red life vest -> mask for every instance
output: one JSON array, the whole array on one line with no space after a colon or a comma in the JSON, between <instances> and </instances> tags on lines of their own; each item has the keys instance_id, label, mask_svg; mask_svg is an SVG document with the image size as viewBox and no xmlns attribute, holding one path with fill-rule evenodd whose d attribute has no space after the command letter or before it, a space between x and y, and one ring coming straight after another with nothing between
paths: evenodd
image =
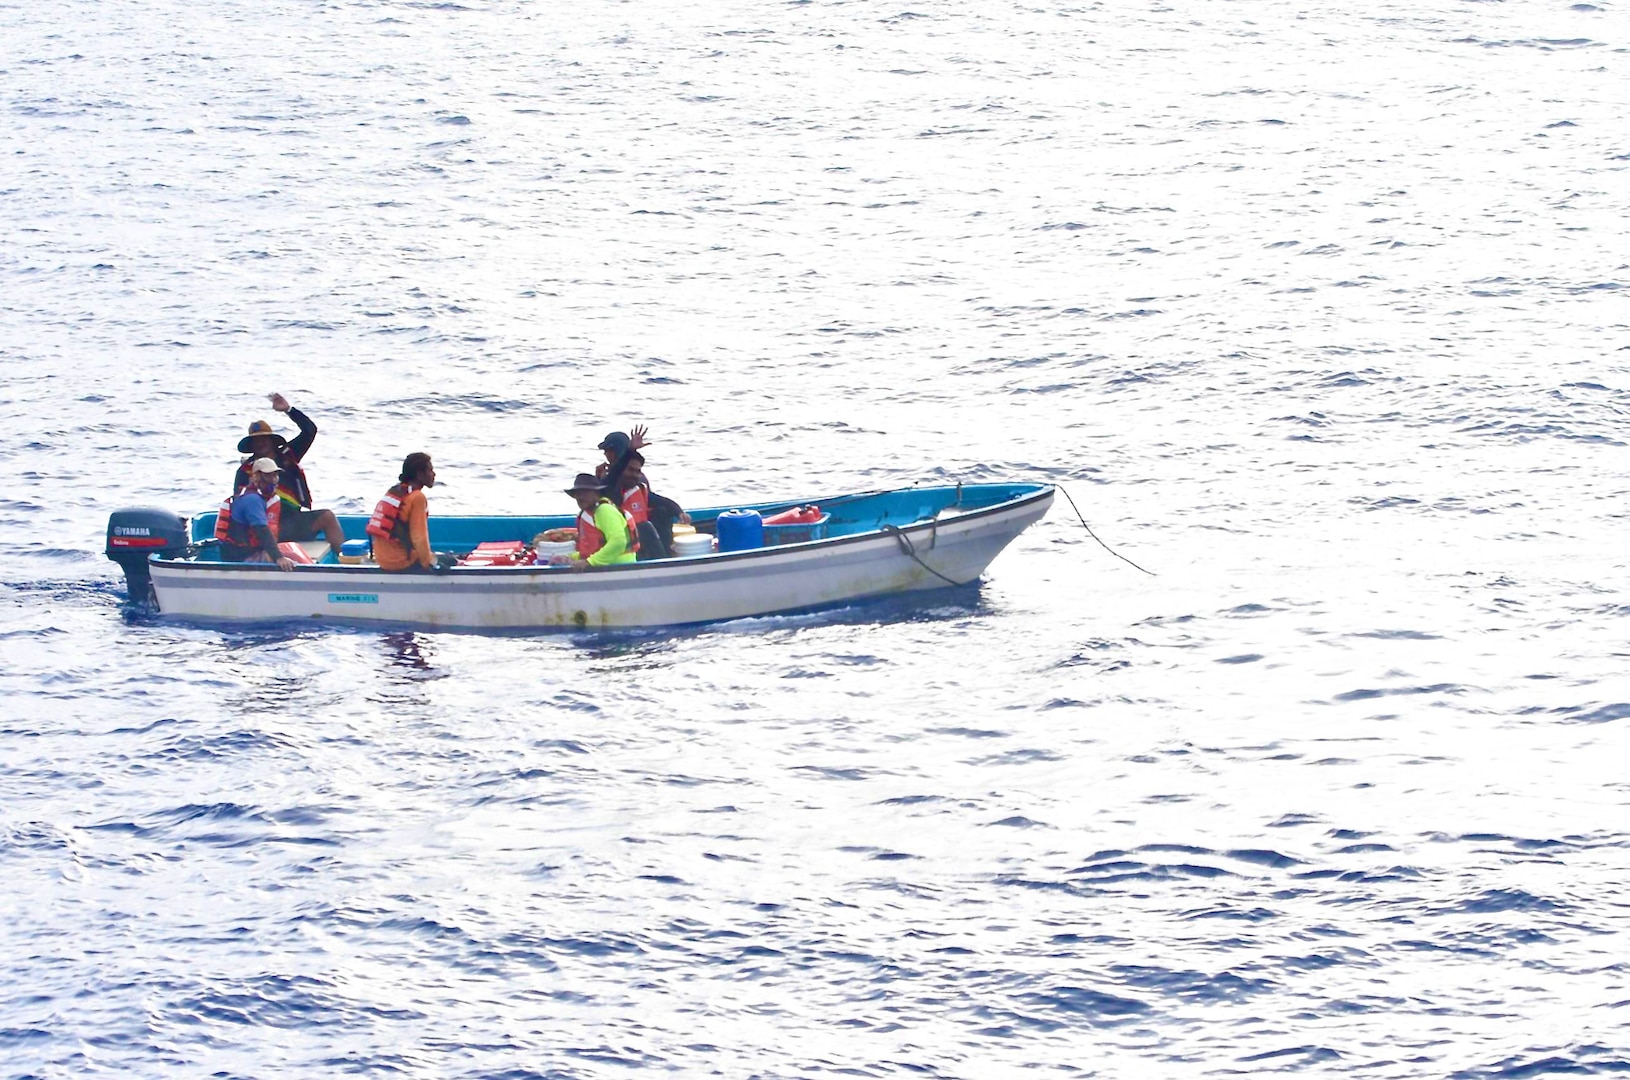
<instances>
[{"instance_id":1,"label":"red life vest","mask_svg":"<svg viewBox=\"0 0 1630 1080\"><path fill-rule=\"evenodd\" d=\"M622 508L624 513L631 521L634 527L634 534L637 540L637 526L649 520L650 514L650 492L648 486L642 482L622 490Z\"/></svg>"},{"instance_id":2,"label":"red life vest","mask_svg":"<svg viewBox=\"0 0 1630 1080\"><path fill-rule=\"evenodd\" d=\"M405 483L399 483L389 489L383 498L377 503L365 530L368 534L382 539L389 538L394 539L412 556L412 547L410 531L406 522L401 516L401 505L411 490Z\"/></svg>"},{"instance_id":3,"label":"red life vest","mask_svg":"<svg viewBox=\"0 0 1630 1080\"><path fill-rule=\"evenodd\" d=\"M605 537L595 523L593 513L589 511L581 511L578 519L576 543L577 554L585 559L597 552L605 544ZM627 551L638 552L638 534L632 517L628 511L624 509L623 514L628 536ZM600 502L610 504L610 499L601 498Z\"/></svg>"},{"instance_id":4,"label":"red life vest","mask_svg":"<svg viewBox=\"0 0 1630 1080\"><path fill-rule=\"evenodd\" d=\"M215 529L215 538L222 543L239 543L232 539L232 506L238 494L223 501L217 513ZM271 496L265 497L267 513L267 523L274 540L278 537L282 501L275 492ZM248 534L240 547L253 547L256 543L252 534ZM238 495L249 493L247 489Z\"/></svg>"}]
</instances>

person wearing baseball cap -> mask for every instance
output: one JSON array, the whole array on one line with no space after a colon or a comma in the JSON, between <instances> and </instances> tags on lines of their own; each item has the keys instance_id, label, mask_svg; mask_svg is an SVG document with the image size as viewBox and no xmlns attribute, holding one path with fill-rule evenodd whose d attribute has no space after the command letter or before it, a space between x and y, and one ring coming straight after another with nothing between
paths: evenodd
<instances>
[{"instance_id":1,"label":"person wearing baseball cap","mask_svg":"<svg viewBox=\"0 0 1630 1080\"><path fill-rule=\"evenodd\" d=\"M277 465L280 475L277 492L282 504L282 515L278 530L280 540L303 541L315 539L320 533L337 557L345 539L342 527L332 510L312 510L309 485L300 463L316 438L317 427L304 413L294 407L279 393L272 393L269 399L274 410L287 414L297 425L299 432L291 442L279 434L264 420L254 421L238 444L238 453L247 455L234 475L234 492L251 485L251 464L260 459L269 459Z\"/></svg>"},{"instance_id":2,"label":"person wearing baseball cap","mask_svg":"<svg viewBox=\"0 0 1630 1080\"><path fill-rule=\"evenodd\" d=\"M674 523L690 523L690 517L677 502L654 493L643 471L645 459L640 450L646 444L643 426L633 429L639 440L637 445L629 434L618 431L608 434L598 447L605 453L606 462L597 467L596 475L607 485L606 493L616 507L625 512L633 523L638 539L638 557L641 561L667 557L671 552Z\"/></svg>"},{"instance_id":3,"label":"person wearing baseball cap","mask_svg":"<svg viewBox=\"0 0 1630 1080\"><path fill-rule=\"evenodd\" d=\"M295 564L279 550L279 526L272 521L268 511L268 501L275 503L280 474L277 463L267 456L253 460L250 466L251 483L238 491L230 501L229 521L221 542L221 555L225 561L275 563L281 570L292 570Z\"/></svg>"},{"instance_id":4,"label":"person wearing baseball cap","mask_svg":"<svg viewBox=\"0 0 1630 1080\"><path fill-rule=\"evenodd\" d=\"M597 466L595 475L606 487L615 501L623 473L628 469L639 450L648 444L646 437L647 428L643 425L634 425L629 433L618 431L610 432L597 446L604 453L605 461Z\"/></svg>"}]
</instances>

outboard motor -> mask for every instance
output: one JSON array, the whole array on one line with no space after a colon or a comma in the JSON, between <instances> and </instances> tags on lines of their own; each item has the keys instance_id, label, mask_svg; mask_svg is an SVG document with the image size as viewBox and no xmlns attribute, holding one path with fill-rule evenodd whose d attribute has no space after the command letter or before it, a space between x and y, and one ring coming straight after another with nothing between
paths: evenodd
<instances>
[{"instance_id":1,"label":"outboard motor","mask_svg":"<svg viewBox=\"0 0 1630 1080\"><path fill-rule=\"evenodd\" d=\"M171 511L152 507L120 509L111 515L107 526L106 556L120 565L124 572L130 601L147 602L151 592L151 581L147 559L154 553L169 556L181 555L190 549L186 519Z\"/></svg>"}]
</instances>

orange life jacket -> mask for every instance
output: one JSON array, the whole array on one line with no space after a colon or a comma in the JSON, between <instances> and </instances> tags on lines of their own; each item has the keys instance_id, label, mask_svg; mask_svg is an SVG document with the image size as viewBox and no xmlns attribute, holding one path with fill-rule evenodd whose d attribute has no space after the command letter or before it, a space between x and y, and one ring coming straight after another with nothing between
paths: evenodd
<instances>
[{"instance_id":1,"label":"orange life jacket","mask_svg":"<svg viewBox=\"0 0 1630 1080\"><path fill-rule=\"evenodd\" d=\"M624 489L622 493L622 508L624 513L631 521L635 528L634 533L637 540L637 526L641 523L648 521L650 516L650 491L648 486L642 482Z\"/></svg>"},{"instance_id":2,"label":"orange life jacket","mask_svg":"<svg viewBox=\"0 0 1630 1080\"><path fill-rule=\"evenodd\" d=\"M578 519L576 543L577 554L585 559L597 552L605 543L604 535L596 525L592 511L581 511ZM624 509L623 515L628 534L628 551L638 552L638 535L635 523L630 513ZM610 500L602 498L601 502L610 503Z\"/></svg>"},{"instance_id":3,"label":"orange life jacket","mask_svg":"<svg viewBox=\"0 0 1630 1080\"><path fill-rule=\"evenodd\" d=\"M221 543L232 543L240 547L256 547L253 535L244 530L238 530L243 537L242 543L233 539L232 522L232 504L239 495L234 495L223 501L217 513L215 529L215 538ZM282 501L275 492L269 497L265 497L267 513L267 524L275 541L278 536ZM248 493L250 489L245 489L240 495Z\"/></svg>"},{"instance_id":4,"label":"orange life jacket","mask_svg":"<svg viewBox=\"0 0 1630 1080\"><path fill-rule=\"evenodd\" d=\"M401 516L401 506L411 489L404 483L399 483L389 489L385 495L376 505L365 531L374 537L395 539L412 556L412 545L410 531L407 523Z\"/></svg>"}]
</instances>

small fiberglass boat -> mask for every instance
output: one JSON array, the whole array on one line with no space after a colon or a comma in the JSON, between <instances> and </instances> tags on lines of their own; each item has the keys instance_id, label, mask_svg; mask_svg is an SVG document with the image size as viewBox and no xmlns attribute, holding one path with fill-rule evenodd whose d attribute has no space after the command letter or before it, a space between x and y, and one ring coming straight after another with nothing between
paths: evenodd
<instances>
[{"instance_id":1,"label":"small fiberglass boat","mask_svg":"<svg viewBox=\"0 0 1630 1080\"><path fill-rule=\"evenodd\" d=\"M321 546L321 560L286 572L270 565L222 562L214 539L214 512L187 520L169 511L141 507L117 511L108 524L107 555L122 565L134 600L153 599L164 616L241 622L309 619L467 629L619 628L678 625L816 608L869 597L972 583L1021 531L1046 514L1055 490L1043 484L975 484L870 492L803 501L821 508L818 521L763 527L763 546L717 552L703 539L699 554L644 561L581 573L532 562L530 543L544 531L572 526L573 516L430 516L430 540L436 550L463 556L463 564L435 573L388 573L368 563L347 566ZM704 536L717 530L730 507L692 511L694 527ZM470 556L483 544L512 552L508 565ZM365 516L340 517L349 537L364 537ZM767 516L795 504L778 502L743 506Z\"/></svg>"}]
</instances>

